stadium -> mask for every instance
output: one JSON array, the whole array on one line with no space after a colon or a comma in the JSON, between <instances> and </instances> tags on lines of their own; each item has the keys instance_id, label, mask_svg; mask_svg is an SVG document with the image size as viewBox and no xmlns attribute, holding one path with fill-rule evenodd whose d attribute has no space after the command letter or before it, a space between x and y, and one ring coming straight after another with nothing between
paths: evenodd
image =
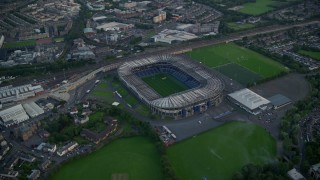
<instances>
[{"instance_id":1,"label":"stadium","mask_svg":"<svg viewBox=\"0 0 320 180\"><path fill-rule=\"evenodd\" d=\"M163 117L169 116L177 119L191 116L195 114L204 112L210 107L216 106L222 102L223 96L222 92L224 88L223 82L215 75L213 71L192 60L185 56L165 55L161 55L159 56L153 56L125 63L118 68L119 79L141 100L152 110L153 114L157 114Z\"/></svg>"}]
</instances>

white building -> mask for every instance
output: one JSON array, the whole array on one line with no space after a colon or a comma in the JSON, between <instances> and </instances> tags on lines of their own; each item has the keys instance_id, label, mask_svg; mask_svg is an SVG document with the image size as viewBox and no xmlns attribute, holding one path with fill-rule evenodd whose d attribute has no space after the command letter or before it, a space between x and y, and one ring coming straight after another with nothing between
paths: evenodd
<instances>
[{"instance_id":1,"label":"white building","mask_svg":"<svg viewBox=\"0 0 320 180\"><path fill-rule=\"evenodd\" d=\"M102 24L96 27L97 30L101 30L101 29L105 31L115 31L126 30L135 26L132 24L127 24L115 22L112 22L108 23Z\"/></svg>"},{"instance_id":2,"label":"white building","mask_svg":"<svg viewBox=\"0 0 320 180\"><path fill-rule=\"evenodd\" d=\"M294 168L292 169L291 170L287 172L288 176L293 180L305 180L306 178Z\"/></svg>"},{"instance_id":3,"label":"white building","mask_svg":"<svg viewBox=\"0 0 320 180\"><path fill-rule=\"evenodd\" d=\"M41 143L36 149L40 151L49 152L55 153L54 152L56 151L57 147L55 144L53 145L46 143Z\"/></svg>"},{"instance_id":4,"label":"white building","mask_svg":"<svg viewBox=\"0 0 320 180\"><path fill-rule=\"evenodd\" d=\"M29 117L24 109L21 104L14 106L10 108L6 109L2 111L0 111L0 124L6 127L12 126L12 125L21 123L22 122L29 119Z\"/></svg>"},{"instance_id":5,"label":"white building","mask_svg":"<svg viewBox=\"0 0 320 180\"><path fill-rule=\"evenodd\" d=\"M270 109L272 106L270 101L265 98L246 88L244 89L228 94L229 99L242 108L248 112L252 114L256 115L260 113L265 110Z\"/></svg>"},{"instance_id":6,"label":"white building","mask_svg":"<svg viewBox=\"0 0 320 180\"><path fill-rule=\"evenodd\" d=\"M174 30L164 29L166 30L161 31L159 34L152 37L154 40L154 42L162 42L171 44L175 41L186 41L197 38L199 37L194 34L182 31Z\"/></svg>"},{"instance_id":7,"label":"white building","mask_svg":"<svg viewBox=\"0 0 320 180\"><path fill-rule=\"evenodd\" d=\"M77 142L71 142L69 143L64 146L60 148L59 149L57 152L58 155L61 156L65 155L66 153L70 152L79 145Z\"/></svg>"},{"instance_id":8,"label":"white building","mask_svg":"<svg viewBox=\"0 0 320 180\"><path fill-rule=\"evenodd\" d=\"M95 21L103 20L107 18L106 16L97 16L99 17L95 17L91 18L93 19L93 21L97 22Z\"/></svg>"}]
</instances>

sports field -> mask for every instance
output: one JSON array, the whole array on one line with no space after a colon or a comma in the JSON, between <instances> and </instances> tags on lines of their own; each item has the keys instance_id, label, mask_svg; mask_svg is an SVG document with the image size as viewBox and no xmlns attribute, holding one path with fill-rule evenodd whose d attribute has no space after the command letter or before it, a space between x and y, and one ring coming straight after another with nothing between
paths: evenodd
<instances>
[{"instance_id":1,"label":"sports field","mask_svg":"<svg viewBox=\"0 0 320 180\"><path fill-rule=\"evenodd\" d=\"M226 43L222 44L196 49L192 50L193 51L186 53L194 59L212 68L216 68L216 67L228 64L234 63L241 66L246 69L253 72L253 74L257 74L263 77L263 78L267 78L275 76L282 72L287 71L285 67L279 63L269 58L251 50L237 45L233 43ZM241 72L237 73L240 74Z\"/></svg>"},{"instance_id":2,"label":"sports field","mask_svg":"<svg viewBox=\"0 0 320 180\"><path fill-rule=\"evenodd\" d=\"M19 41L7 43L4 43L3 48L12 49L22 47L34 46L36 45L36 41L34 40L27 40L25 41Z\"/></svg>"},{"instance_id":3,"label":"sports field","mask_svg":"<svg viewBox=\"0 0 320 180\"><path fill-rule=\"evenodd\" d=\"M162 74L157 74L153 76L150 76L142 78L142 80L146 83L158 93L162 96L165 97L175 93L177 93L188 89L188 87L182 83L180 82L170 75L161 73Z\"/></svg>"},{"instance_id":4,"label":"sports field","mask_svg":"<svg viewBox=\"0 0 320 180\"><path fill-rule=\"evenodd\" d=\"M269 0L256 0L256 2L252 2L243 4L243 8L240 9L240 12L247 14L253 15L257 15L273 10L273 7L270 6L274 4L278 2L277 1Z\"/></svg>"},{"instance_id":5,"label":"sports field","mask_svg":"<svg viewBox=\"0 0 320 180\"><path fill-rule=\"evenodd\" d=\"M231 64L229 64L217 67L216 69L223 74L236 81L244 85L248 85L246 84L257 82L263 78L262 76L247 69L237 64L233 63Z\"/></svg>"},{"instance_id":6,"label":"sports field","mask_svg":"<svg viewBox=\"0 0 320 180\"><path fill-rule=\"evenodd\" d=\"M302 55L310 57L316 60L320 60L320 51L313 51L299 50L298 53Z\"/></svg>"},{"instance_id":7,"label":"sports field","mask_svg":"<svg viewBox=\"0 0 320 180\"><path fill-rule=\"evenodd\" d=\"M87 156L70 162L62 166L60 170L50 178L54 180L68 180L72 179L83 180L107 180L111 179L132 180L153 180L162 179L162 176L160 164L160 158L156 149L149 139L141 137L130 138L120 139L108 144L101 149Z\"/></svg>"},{"instance_id":8,"label":"sports field","mask_svg":"<svg viewBox=\"0 0 320 180\"><path fill-rule=\"evenodd\" d=\"M235 30L241 30L253 28L256 26L253 24L246 23L244 24L240 24L232 22L228 23L227 22L227 26L232 29Z\"/></svg>"},{"instance_id":9,"label":"sports field","mask_svg":"<svg viewBox=\"0 0 320 180\"><path fill-rule=\"evenodd\" d=\"M204 176L207 179L230 179L235 172L241 169L242 166L248 163L261 164L274 160L276 153L276 144L274 139L261 127L251 123L239 122L231 122L223 125L212 130L187 140L183 141L168 148L168 156L178 176L182 179L203 179Z\"/></svg>"}]
</instances>

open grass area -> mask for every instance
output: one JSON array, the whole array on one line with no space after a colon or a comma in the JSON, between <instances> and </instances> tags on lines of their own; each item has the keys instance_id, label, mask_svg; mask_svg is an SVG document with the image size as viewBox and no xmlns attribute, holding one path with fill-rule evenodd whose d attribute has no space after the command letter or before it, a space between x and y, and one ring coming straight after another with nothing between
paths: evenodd
<instances>
[{"instance_id":1,"label":"open grass area","mask_svg":"<svg viewBox=\"0 0 320 180\"><path fill-rule=\"evenodd\" d=\"M204 176L207 179L231 179L233 173L240 170L242 166L248 163L263 164L273 160L276 154L276 144L274 139L261 127L251 123L237 122L230 122L207 132L169 147L168 152L168 156L178 176L182 179L203 179Z\"/></svg>"},{"instance_id":2,"label":"open grass area","mask_svg":"<svg viewBox=\"0 0 320 180\"><path fill-rule=\"evenodd\" d=\"M93 88L95 89L91 91L90 95L91 97L101 99L111 104L112 103L115 101L115 97L113 96L115 96L112 90L109 89L108 86L107 82L101 81L103 82L100 82L97 86L97 87Z\"/></svg>"},{"instance_id":3,"label":"open grass area","mask_svg":"<svg viewBox=\"0 0 320 180\"><path fill-rule=\"evenodd\" d=\"M89 122L85 124L86 128L88 128L93 131L97 133L98 133L105 129L107 126L104 122L104 121L103 117L104 119L105 113L103 112L96 112L92 114L89 117Z\"/></svg>"},{"instance_id":4,"label":"open grass area","mask_svg":"<svg viewBox=\"0 0 320 180\"><path fill-rule=\"evenodd\" d=\"M93 180L104 179L112 179L112 177L128 177L125 179L136 180L151 180L163 179L160 164L160 158L155 147L149 139L141 137L135 137L133 138L119 139L105 146L99 150L87 156L70 162L62 166L60 170L50 178L54 180L68 180L73 179L82 180L95 179Z\"/></svg>"},{"instance_id":5,"label":"open grass area","mask_svg":"<svg viewBox=\"0 0 320 180\"><path fill-rule=\"evenodd\" d=\"M233 63L231 64L229 64L217 67L216 69L223 74L240 83L244 85L246 85L250 83L258 82L260 80L264 78L258 74L251 71L237 64Z\"/></svg>"},{"instance_id":6,"label":"open grass area","mask_svg":"<svg viewBox=\"0 0 320 180\"><path fill-rule=\"evenodd\" d=\"M320 60L320 51L313 51L299 50L298 53L302 55L307 56L311 58L316 60Z\"/></svg>"},{"instance_id":7,"label":"open grass area","mask_svg":"<svg viewBox=\"0 0 320 180\"><path fill-rule=\"evenodd\" d=\"M162 74L157 74L153 76L143 77L142 80L146 83L162 96L165 97L175 93L177 93L188 89L188 87L182 83L180 82L170 75L161 73Z\"/></svg>"},{"instance_id":8,"label":"open grass area","mask_svg":"<svg viewBox=\"0 0 320 180\"><path fill-rule=\"evenodd\" d=\"M128 91L122 86L118 86L117 88L117 92L123 97L129 96L128 95Z\"/></svg>"},{"instance_id":9,"label":"open grass area","mask_svg":"<svg viewBox=\"0 0 320 180\"><path fill-rule=\"evenodd\" d=\"M34 46L36 45L36 41L34 40L27 40L25 41L20 41L5 43L3 44L3 48L12 49L22 47Z\"/></svg>"},{"instance_id":10,"label":"open grass area","mask_svg":"<svg viewBox=\"0 0 320 180\"><path fill-rule=\"evenodd\" d=\"M244 24L240 24L233 22L229 23L227 23L228 27L234 30L241 30L253 28L256 26L253 24L246 23Z\"/></svg>"},{"instance_id":11,"label":"open grass area","mask_svg":"<svg viewBox=\"0 0 320 180\"><path fill-rule=\"evenodd\" d=\"M125 100L129 105L134 106L138 104L139 102L136 97L129 95Z\"/></svg>"},{"instance_id":12,"label":"open grass area","mask_svg":"<svg viewBox=\"0 0 320 180\"><path fill-rule=\"evenodd\" d=\"M135 110L135 111L144 116L149 116L151 112L150 111L150 110L146 105L142 104L138 106Z\"/></svg>"},{"instance_id":13,"label":"open grass area","mask_svg":"<svg viewBox=\"0 0 320 180\"><path fill-rule=\"evenodd\" d=\"M273 7L271 5L278 3L277 1L269 0L256 0L256 2L252 2L243 4L243 8L240 9L240 12L243 13L253 15L257 15L273 10Z\"/></svg>"},{"instance_id":14,"label":"open grass area","mask_svg":"<svg viewBox=\"0 0 320 180\"><path fill-rule=\"evenodd\" d=\"M231 63L235 63L263 77L263 78L267 78L275 76L287 70L284 66L277 62L269 58L251 50L237 45L233 43L226 43L218 45L205 47L204 48L194 49L193 51L186 53L194 59L212 68L220 66Z\"/></svg>"}]
</instances>

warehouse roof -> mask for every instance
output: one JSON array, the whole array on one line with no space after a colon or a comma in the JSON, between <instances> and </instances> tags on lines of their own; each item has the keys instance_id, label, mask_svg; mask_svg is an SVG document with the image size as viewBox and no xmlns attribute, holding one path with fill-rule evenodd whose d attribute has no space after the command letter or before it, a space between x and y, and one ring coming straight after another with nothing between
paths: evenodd
<instances>
[{"instance_id":1,"label":"warehouse roof","mask_svg":"<svg viewBox=\"0 0 320 180\"><path fill-rule=\"evenodd\" d=\"M270 101L252 91L246 88L241 90L240 90L233 93L229 94L229 96L240 103L248 108L248 109L253 110L257 108L258 108L263 105L271 103L270 102Z\"/></svg>"},{"instance_id":2,"label":"warehouse roof","mask_svg":"<svg viewBox=\"0 0 320 180\"><path fill-rule=\"evenodd\" d=\"M6 109L2 111L0 111L0 116L3 122L3 124L5 124L9 123L13 121L14 122L18 122L23 121L29 119L29 117L24 109L21 104L14 106L10 108Z\"/></svg>"},{"instance_id":3,"label":"warehouse roof","mask_svg":"<svg viewBox=\"0 0 320 180\"><path fill-rule=\"evenodd\" d=\"M280 94L277 94L267 99L270 101L271 101L272 104L277 107L285 105L291 103L291 100L285 96Z\"/></svg>"}]
</instances>

